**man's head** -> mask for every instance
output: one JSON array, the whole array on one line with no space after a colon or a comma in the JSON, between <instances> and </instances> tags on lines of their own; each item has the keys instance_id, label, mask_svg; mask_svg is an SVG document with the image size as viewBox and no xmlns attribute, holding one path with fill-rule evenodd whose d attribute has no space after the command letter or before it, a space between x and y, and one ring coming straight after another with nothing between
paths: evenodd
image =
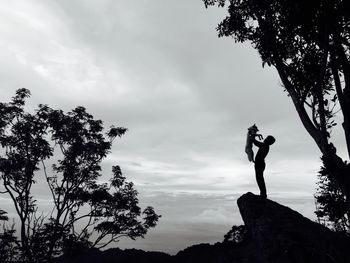
<instances>
[{"instance_id":1,"label":"man's head","mask_svg":"<svg viewBox=\"0 0 350 263\"><path fill-rule=\"evenodd\" d=\"M264 143L268 143L266 144L271 145L276 141L275 138L273 136L270 135L266 137L264 141Z\"/></svg>"}]
</instances>

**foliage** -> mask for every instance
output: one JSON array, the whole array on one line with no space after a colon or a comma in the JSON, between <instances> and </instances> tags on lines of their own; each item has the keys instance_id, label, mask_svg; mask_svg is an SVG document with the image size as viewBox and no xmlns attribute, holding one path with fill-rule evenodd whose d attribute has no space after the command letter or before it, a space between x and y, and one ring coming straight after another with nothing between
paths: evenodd
<instances>
[{"instance_id":1,"label":"foliage","mask_svg":"<svg viewBox=\"0 0 350 263\"><path fill-rule=\"evenodd\" d=\"M3 221L1 227L2 227L2 231L0 233L0 262L10 262L16 260L19 249L17 238L15 234L14 224L11 225L11 227L7 227L5 223L7 220L8 222L8 217L6 216L6 212L0 209L0 221Z\"/></svg>"},{"instance_id":2,"label":"foliage","mask_svg":"<svg viewBox=\"0 0 350 263\"><path fill-rule=\"evenodd\" d=\"M4 211L5 210L0 209L0 221L7 221L8 220L8 216L6 214L8 213Z\"/></svg>"},{"instance_id":3,"label":"foliage","mask_svg":"<svg viewBox=\"0 0 350 263\"><path fill-rule=\"evenodd\" d=\"M322 153L324 164L339 186L348 198L350 200L350 179L348 175L350 166L337 155L335 146L330 142L332 129L336 124L334 117L339 111L343 120L342 127L345 135L347 148L350 157L350 16L350 2L343 0L315 0L311 1L293 0L283 0L279 1L269 0L203 0L206 6L215 5L223 7L228 3L228 15L217 27L219 36L230 36L237 42L249 41L259 53L262 60L262 65L275 66L285 89L291 98L302 123ZM350 212L350 201L347 206Z\"/></svg>"},{"instance_id":4,"label":"foliage","mask_svg":"<svg viewBox=\"0 0 350 263\"><path fill-rule=\"evenodd\" d=\"M225 234L224 238L224 242L228 242L239 243L245 240L248 236L248 230L246 226L244 225L240 225L238 226L234 225L229 232Z\"/></svg>"},{"instance_id":5,"label":"foliage","mask_svg":"<svg viewBox=\"0 0 350 263\"><path fill-rule=\"evenodd\" d=\"M160 216L155 213L152 207L148 207L142 212L138 204L137 193L132 182L127 182L118 165L112 167L112 176L109 182L101 182L101 162L109 153L114 139L123 135L128 129L112 126L105 134L101 120L95 120L91 114L87 113L84 107L78 107L67 113L42 105L33 113L25 112L24 107L26 98L30 96L30 92L25 89L19 89L10 103L0 103L0 141L3 151L0 160L0 178L4 189L3 193L8 194L12 200L20 221L20 247L23 259L30 262L37 262L49 260L54 256L67 252L79 250L83 247L90 248L101 248L124 237L134 239L145 236L149 228L154 228ZM38 180L45 180L50 191L53 204L51 212L45 215L40 211L35 198L32 193L32 187ZM53 165L47 166L48 161Z\"/></svg>"},{"instance_id":6,"label":"foliage","mask_svg":"<svg viewBox=\"0 0 350 263\"><path fill-rule=\"evenodd\" d=\"M321 167L321 170L319 171L318 178L319 179L318 183L317 191L315 195L316 205L316 209L315 213L317 217L319 222L331 228L336 231L346 232L350 233L350 219L348 214L345 194L339 188L335 180L329 173L325 167Z\"/></svg>"}]
</instances>

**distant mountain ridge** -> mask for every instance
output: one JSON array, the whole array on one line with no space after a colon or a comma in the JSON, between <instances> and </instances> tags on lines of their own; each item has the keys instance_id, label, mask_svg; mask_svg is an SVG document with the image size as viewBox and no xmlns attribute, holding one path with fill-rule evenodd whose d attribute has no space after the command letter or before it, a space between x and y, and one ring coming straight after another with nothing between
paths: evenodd
<instances>
[{"instance_id":1,"label":"distant mountain ridge","mask_svg":"<svg viewBox=\"0 0 350 263\"><path fill-rule=\"evenodd\" d=\"M159 252L147 252L135 249L130 249L122 250L117 248L104 251L92 251L80 256L73 258L62 258L57 262L82 262L87 263L92 262L115 263L134 263L138 262L147 263L242 263L325 263L331 262L344 263L350 262L350 241L349 237L333 232L327 228L304 217L296 211L268 199L264 199L251 193L246 193L237 200L238 206L244 222L250 234L240 242L219 242L213 245L207 244L202 244L194 245L185 249L174 256Z\"/></svg>"}]
</instances>

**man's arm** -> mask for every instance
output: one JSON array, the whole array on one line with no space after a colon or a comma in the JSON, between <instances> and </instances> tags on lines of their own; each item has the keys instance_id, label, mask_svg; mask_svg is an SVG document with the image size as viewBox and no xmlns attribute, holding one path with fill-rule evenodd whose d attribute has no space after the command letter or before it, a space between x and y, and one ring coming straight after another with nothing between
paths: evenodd
<instances>
[{"instance_id":1,"label":"man's arm","mask_svg":"<svg viewBox=\"0 0 350 263\"><path fill-rule=\"evenodd\" d=\"M254 145L255 145L260 148L261 147L263 146L263 143L258 141L254 138L253 141Z\"/></svg>"},{"instance_id":2,"label":"man's arm","mask_svg":"<svg viewBox=\"0 0 350 263\"><path fill-rule=\"evenodd\" d=\"M263 140L263 136L260 134L254 134L256 135L254 136L259 138L259 140Z\"/></svg>"}]
</instances>

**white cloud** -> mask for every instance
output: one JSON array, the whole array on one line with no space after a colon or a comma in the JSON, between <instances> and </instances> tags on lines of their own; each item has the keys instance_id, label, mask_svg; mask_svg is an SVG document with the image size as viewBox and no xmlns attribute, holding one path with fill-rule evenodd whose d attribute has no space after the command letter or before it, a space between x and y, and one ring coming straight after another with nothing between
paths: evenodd
<instances>
[{"instance_id":1,"label":"white cloud","mask_svg":"<svg viewBox=\"0 0 350 263\"><path fill-rule=\"evenodd\" d=\"M234 220L237 216L238 215L221 207L220 207L216 209L207 209L203 211L203 212L196 216L191 218L190 221L193 223L204 223L216 225L216 224L231 225Z\"/></svg>"}]
</instances>

